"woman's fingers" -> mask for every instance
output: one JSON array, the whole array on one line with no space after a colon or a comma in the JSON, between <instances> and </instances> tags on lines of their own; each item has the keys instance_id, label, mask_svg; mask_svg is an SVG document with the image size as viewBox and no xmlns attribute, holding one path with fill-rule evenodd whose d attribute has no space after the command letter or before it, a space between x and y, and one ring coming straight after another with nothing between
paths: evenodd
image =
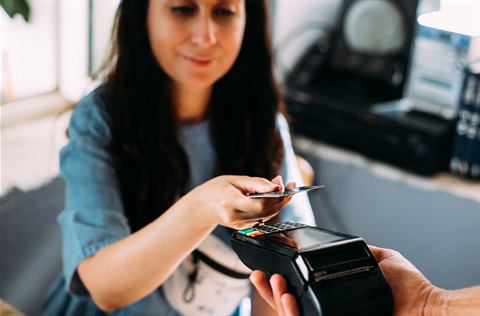
<instances>
[{"instance_id":1,"label":"woman's fingers","mask_svg":"<svg viewBox=\"0 0 480 316\"><path fill-rule=\"evenodd\" d=\"M255 198L253 199L248 197L238 201L238 215L240 219L250 220L253 219L266 221L275 216L283 207L290 202L292 196L260 198ZM255 193L259 193L285 190L282 177L279 175L273 179L267 187L265 181L265 179L259 178L259 184L256 188ZM235 185L241 185L238 180ZM253 189L253 186L249 187Z\"/></svg>"},{"instance_id":2,"label":"woman's fingers","mask_svg":"<svg viewBox=\"0 0 480 316\"><path fill-rule=\"evenodd\" d=\"M284 191L285 189L284 182L283 184L283 179L281 175L277 175L276 177L271 180L271 182L280 186L279 192L280 191Z\"/></svg>"},{"instance_id":3,"label":"woman's fingers","mask_svg":"<svg viewBox=\"0 0 480 316\"><path fill-rule=\"evenodd\" d=\"M281 185L272 181L269 181L266 179L258 177L236 176L232 176L227 179L227 181L241 191L245 195L250 193L265 192L269 192L276 191L281 189Z\"/></svg>"},{"instance_id":4,"label":"woman's fingers","mask_svg":"<svg viewBox=\"0 0 480 316\"><path fill-rule=\"evenodd\" d=\"M236 229L240 229L253 226L257 222L261 221L265 222L277 215L280 210L291 200L291 196L259 198L249 197L249 194L256 193L279 191L284 189L283 180L281 176L277 176L271 181L263 178L243 176L220 176L191 191L192 196L191 200L202 201L201 208L205 210L215 210L215 212L209 212L217 217L212 219L218 224Z\"/></svg>"},{"instance_id":5,"label":"woman's fingers","mask_svg":"<svg viewBox=\"0 0 480 316\"><path fill-rule=\"evenodd\" d=\"M291 190L295 188L296 188L296 183L294 182L291 182L287 183L285 187L286 187L287 190Z\"/></svg>"},{"instance_id":6,"label":"woman's fingers","mask_svg":"<svg viewBox=\"0 0 480 316\"><path fill-rule=\"evenodd\" d=\"M284 206L290 202L291 198L290 195L286 197L264 198L256 198L254 199L246 197L244 201L237 201L237 212L236 216L241 220L249 220L254 219L261 220L259 219L265 220L270 218L276 215Z\"/></svg>"}]
</instances>

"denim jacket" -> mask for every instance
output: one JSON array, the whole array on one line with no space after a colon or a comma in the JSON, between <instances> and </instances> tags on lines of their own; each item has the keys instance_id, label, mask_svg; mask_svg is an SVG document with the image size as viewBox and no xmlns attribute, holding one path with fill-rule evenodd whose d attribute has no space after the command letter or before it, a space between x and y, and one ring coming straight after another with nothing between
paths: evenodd
<instances>
[{"instance_id":1,"label":"denim jacket","mask_svg":"<svg viewBox=\"0 0 480 316\"><path fill-rule=\"evenodd\" d=\"M131 233L123 208L119 183L108 149L111 139L111 133L108 123L109 118L102 98L98 97L102 87L95 90L82 99L73 112L69 126L69 143L60 151L60 171L66 182L66 198L65 207L58 218L62 233L63 289L54 295L54 299L50 298L50 307L59 301L65 301L65 295L70 295L68 308L57 312L73 315L82 313L76 311L77 301L86 302L93 308L93 303L76 272L78 264L104 247L125 237ZM208 132L208 120L199 124L180 126L178 132L180 142L186 151L191 171L191 178L185 192L212 178L216 161L212 144ZM165 300L162 291L157 290L137 302L113 312L114 315L177 315ZM299 185L303 182L295 159L287 123L283 115L278 115L277 125L281 133L285 148L285 157L282 169L282 177L286 182L295 181ZM306 194L298 194L281 212L282 219L314 225L313 213ZM217 228L213 233L230 244L224 230Z\"/></svg>"}]
</instances>

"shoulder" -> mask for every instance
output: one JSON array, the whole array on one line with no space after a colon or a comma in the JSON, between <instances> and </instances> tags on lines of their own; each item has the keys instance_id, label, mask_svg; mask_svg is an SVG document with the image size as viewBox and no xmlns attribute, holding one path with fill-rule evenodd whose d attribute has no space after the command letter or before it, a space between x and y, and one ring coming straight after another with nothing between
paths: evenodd
<instances>
[{"instance_id":1,"label":"shoulder","mask_svg":"<svg viewBox=\"0 0 480 316\"><path fill-rule=\"evenodd\" d=\"M84 135L89 135L96 138L105 138L110 139L109 116L106 110L105 90L105 86L99 86L80 100L73 111L68 130L70 139L74 139L77 137Z\"/></svg>"}]
</instances>

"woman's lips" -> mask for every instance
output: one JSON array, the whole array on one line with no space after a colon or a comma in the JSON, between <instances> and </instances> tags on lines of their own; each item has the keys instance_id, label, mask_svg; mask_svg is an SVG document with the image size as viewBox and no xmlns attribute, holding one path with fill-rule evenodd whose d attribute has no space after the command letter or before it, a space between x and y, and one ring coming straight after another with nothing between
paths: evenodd
<instances>
[{"instance_id":1,"label":"woman's lips","mask_svg":"<svg viewBox=\"0 0 480 316\"><path fill-rule=\"evenodd\" d=\"M198 66L206 66L210 65L213 61L213 60L214 59L205 57L189 56L184 56L185 60L186 59L191 63Z\"/></svg>"}]
</instances>

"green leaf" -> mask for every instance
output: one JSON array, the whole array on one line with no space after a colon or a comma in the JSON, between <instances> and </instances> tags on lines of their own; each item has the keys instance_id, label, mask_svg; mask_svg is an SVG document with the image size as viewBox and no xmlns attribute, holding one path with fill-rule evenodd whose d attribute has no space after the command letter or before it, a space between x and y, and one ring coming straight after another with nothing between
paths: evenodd
<instances>
[{"instance_id":1,"label":"green leaf","mask_svg":"<svg viewBox=\"0 0 480 316\"><path fill-rule=\"evenodd\" d=\"M15 18L13 17L17 14L20 14L26 22L29 22L30 12L30 8L29 3L25 0L0 0L0 5L11 18Z\"/></svg>"}]
</instances>

